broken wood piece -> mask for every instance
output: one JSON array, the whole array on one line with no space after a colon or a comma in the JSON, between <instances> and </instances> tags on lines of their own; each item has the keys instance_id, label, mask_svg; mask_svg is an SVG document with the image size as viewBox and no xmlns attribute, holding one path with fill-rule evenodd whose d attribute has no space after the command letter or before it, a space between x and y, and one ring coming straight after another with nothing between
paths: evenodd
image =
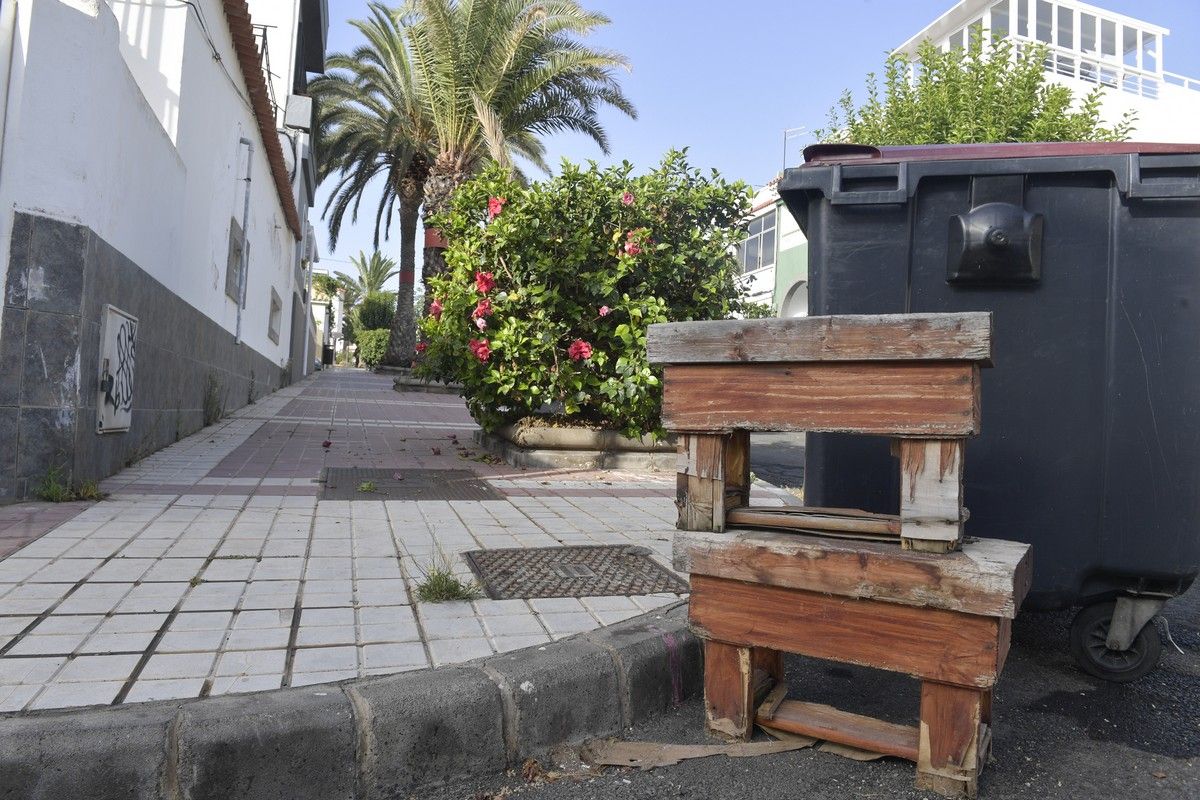
<instances>
[{"instance_id":1,"label":"broken wood piece","mask_svg":"<svg viewBox=\"0 0 1200 800\"><path fill-rule=\"evenodd\" d=\"M764 721L768 722L772 720L778 708L786 698L788 693L788 686L785 682L779 681L774 687L759 706L755 717L756 723L761 726Z\"/></svg>"},{"instance_id":2,"label":"broken wood piece","mask_svg":"<svg viewBox=\"0 0 1200 800\"><path fill-rule=\"evenodd\" d=\"M594 766L609 766L634 767L644 770L674 765L686 760L722 755L737 758L751 757L793 751L812 746L816 740L803 738L789 740L703 745L689 745L647 742L633 742L613 740L590 742L581 749L580 756L584 762Z\"/></svg>"},{"instance_id":3,"label":"broken wood piece","mask_svg":"<svg viewBox=\"0 0 1200 800\"><path fill-rule=\"evenodd\" d=\"M748 507L731 509L726 515L726 526L760 527L860 533L899 536L901 523L898 516L861 512L844 514L825 510L816 510L803 507Z\"/></svg>"},{"instance_id":4,"label":"broken wood piece","mask_svg":"<svg viewBox=\"0 0 1200 800\"><path fill-rule=\"evenodd\" d=\"M903 439L900 443L901 496L900 513L902 544L905 548L930 552L946 552L956 549L962 536L963 516L963 441L959 439Z\"/></svg>"},{"instance_id":5,"label":"broken wood piece","mask_svg":"<svg viewBox=\"0 0 1200 800\"><path fill-rule=\"evenodd\" d=\"M787 699L782 703L771 720L765 720L771 727L803 735L847 745L856 748L917 761L920 736L916 727L899 725L837 709L827 705Z\"/></svg>"}]
</instances>

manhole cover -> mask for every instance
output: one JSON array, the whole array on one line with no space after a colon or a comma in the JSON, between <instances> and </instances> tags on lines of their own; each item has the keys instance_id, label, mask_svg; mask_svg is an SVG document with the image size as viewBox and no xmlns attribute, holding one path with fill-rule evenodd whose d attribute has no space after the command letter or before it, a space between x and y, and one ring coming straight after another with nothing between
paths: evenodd
<instances>
[{"instance_id":1,"label":"manhole cover","mask_svg":"<svg viewBox=\"0 0 1200 800\"><path fill-rule=\"evenodd\" d=\"M335 500L498 500L504 497L469 470L434 470L343 468L327 468L323 475L324 487L320 499Z\"/></svg>"},{"instance_id":2,"label":"manhole cover","mask_svg":"<svg viewBox=\"0 0 1200 800\"><path fill-rule=\"evenodd\" d=\"M647 549L638 546L592 546L479 550L463 554L490 599L513 599L639 595L664 592L683 593L690 591L687 584L652 560Z\"/></svg>"}]
</instances>

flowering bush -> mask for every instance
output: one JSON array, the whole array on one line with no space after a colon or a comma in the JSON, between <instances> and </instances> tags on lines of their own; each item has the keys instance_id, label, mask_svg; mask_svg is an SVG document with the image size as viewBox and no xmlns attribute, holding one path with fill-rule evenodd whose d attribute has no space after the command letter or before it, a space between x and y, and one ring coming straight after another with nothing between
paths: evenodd
<instances>
[{"instance_id":1,"label":"flowering bush","mask_svg":"<svg viewBox=\"0 0 1200 800\"><path fill-rule=\"evenodd\" d=\"M672 151L652 173L634 177L629 163L604 169L564 163L561 176L525 187L497 168L457 188L449 211L432 221L449 241L446 272L431 281L434 296L421 328L426 345L420 370L426 377L462 383L469 409L486 430L534 414L558 415L579 423L614 428L633 436L660 431L661 386L658 375L646 361L646 328L656 322L725 318L741 310L739 275L732 247L744 236L743 224L749 208L749 187L689 168L685 152Z\"/></svg>"}]
</instances>

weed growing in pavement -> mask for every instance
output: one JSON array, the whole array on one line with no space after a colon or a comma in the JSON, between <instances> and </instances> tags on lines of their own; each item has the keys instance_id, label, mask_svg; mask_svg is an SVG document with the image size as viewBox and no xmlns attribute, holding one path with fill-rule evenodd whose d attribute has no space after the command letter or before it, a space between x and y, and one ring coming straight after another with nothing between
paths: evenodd
<instances>
[{"instance_id":1,"label":"weed growing in pavement","mask_svg":"<svg viewBox=\"0 0 1200 800\"><path fill-rule=\"evenodd\" d=\"M375 482L370 480L364 480L358 484L357 491L361 493L374 493L377 488Z\"/></svg>"},{"instance_id":2,"label":"weed growing in pavement","mask_svg":"<svg viewBox=\"0 0 1200 800\"><path fill-rule=\"evenodd\" d=\"M419 601L434 603L461 600L473 600L482 597L481 589L474 581L464 582L454 574L448 563L443 562L432 565L425 571L422 580L417 584L416 593Z\"/></svg>"},{"instance_id":3,"label":"weed growing in pavement","mask_svg":"<svg viewBox=\"0 0 1200 800\"><path fill-rule=\"evenodd\" d=\"M104 499L107 495L100 490L96 482L91 480L84 482L77 487L72 487L69 480L65 480L60 467L52 467L47 472L34 490L35 496L40 500L58 503L78 500L93 501Z\"/></svg>"}]
</instances>

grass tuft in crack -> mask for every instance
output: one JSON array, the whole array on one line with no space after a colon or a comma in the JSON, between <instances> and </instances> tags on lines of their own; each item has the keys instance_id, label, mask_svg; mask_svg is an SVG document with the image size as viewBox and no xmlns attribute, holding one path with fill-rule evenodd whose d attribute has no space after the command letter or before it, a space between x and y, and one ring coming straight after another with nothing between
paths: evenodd
<instances>
[{"instance_id":1,"label":"grass tuft in crack","mask_svg":"<svg viewBox=\"0 0 1200 800\"><path fill-rule=\"evenodd\" d=\"M361 493L374 493L377 488L375 482L370 480L366 480L359 483L356 490Z\"/></svg>"},{"instance_id":2,"label":"grass tuft in crack","mask_svg":"<svg viewBox=\"0 0 1200 800\"><path fill-rule=\"evenodd\" d=\"M431 566L425 571L422 579L416 586L417 599L422 602L435 603L450 601L474 600L482 596L479 586L473 581L465 582L456 576L448 564L440 563Z\"/></svg>"}]
</instances>

